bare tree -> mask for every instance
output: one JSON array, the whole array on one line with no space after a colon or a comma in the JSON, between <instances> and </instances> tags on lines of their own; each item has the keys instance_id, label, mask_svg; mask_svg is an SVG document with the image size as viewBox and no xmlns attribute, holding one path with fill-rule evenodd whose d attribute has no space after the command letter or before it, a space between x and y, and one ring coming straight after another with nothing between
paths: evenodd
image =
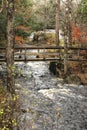
<instances>
[{"instance_id":1,"label":"bare tree","mask_svg":"<svg viewBox=\"0 0 87 130\"><path fill-rule=\"evenodd\" d=\"M13 55L14 51L14 47L13 49L14 45L14 0L7 0L8 5L7 10L7 51L6 55L7 63L7 87L8 89L12 94L15 93L15 89L14 78L14 53Z\"/></svg>"},{"instance_id":2,"label":"bare tree","mask_svg":"<svg viewBox=\"0 0 87 130\"><path fill-rule=\"evenodd\" d=\"M59 45L59 26L60 14L59 16L60 12L60 0L56 0L56 45Z\"/></svg>"},{"instance_id":3,"label":"bare tree","mask_svg":"<svg viewBox=\"0 0 87 130\"><path fill-rule=\"evenodd\" d=\"M14 0L2 0L2 3L0 11L1 14L3 10L6 9L7 9L7 42L6 55L6 59L7 61L6 60L7 64L7 88L11 94L14 94L15 93L15 89L14 76L14 47L13 49L14 45Z\"/></svg>"},{"instance_id":4,"label":"bare tree","mask_svg":"<svg viewBox=\"0 0 87 130\"><path fill-rule=\"evenodd\" d=\"M73 15L73 11L74 13L73 8L73 0L66 0L65 2L64 0L61 8L61 15L60 19L61 23L59 24L61 24L61 28L63 32L64 40L64 74L67 74L68 67L68 63L67 65L68 61L67 60L68 56L67 51L68 51L67 47L70 46L72 46L72 29Z\"/></svg>"}]
</instances>

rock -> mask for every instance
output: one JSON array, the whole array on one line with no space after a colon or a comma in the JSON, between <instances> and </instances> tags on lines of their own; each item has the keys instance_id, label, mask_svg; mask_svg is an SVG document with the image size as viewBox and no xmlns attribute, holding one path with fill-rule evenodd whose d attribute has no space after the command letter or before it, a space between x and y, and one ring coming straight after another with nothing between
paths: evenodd
<instances>
[{"instance_id":1,"label":"rock","mask_svg":"<svg viewBox=\"0 0 87 130\"><path fill-rule=\"evenodd\" d=\"M60 76L62 76L62 72L64 67L62 63L60 62L50 62L49 68L50 72L51 72L55 75Z\"/></svg>"},{"instance_id":2,"label":"rock","mask_svg":"<svg viewBox=\"0 0 87 130\"><path fill-rule=\"evenodd\" d=\"M44 32L40 31L36 32L35 31L33 38L33 42L35 41L39 42L37 41L41 41L46 40L46 36Z\"/></svg>"},{"instance_id":3,"label":"rock","mask_svg":"<svg viewBox=\"0 0 87 130\"><path fill-rule=\"evenodd\" d=\"M49 68L50 72L52 72L55 76L56 74L56 62L50 62Z\"/></svg>"},{"instance_id":4,"label":"rock","mask_svg":"<svg viewBox=\"0 0 87 130\"><path fill-rule=\"evenodd\" d=\"M75 75L67 75L69 76L65 77L64 81L69 84L75 84L80 85L81 84L81 80L79 76Z\"/></svg>"}]
</instances>

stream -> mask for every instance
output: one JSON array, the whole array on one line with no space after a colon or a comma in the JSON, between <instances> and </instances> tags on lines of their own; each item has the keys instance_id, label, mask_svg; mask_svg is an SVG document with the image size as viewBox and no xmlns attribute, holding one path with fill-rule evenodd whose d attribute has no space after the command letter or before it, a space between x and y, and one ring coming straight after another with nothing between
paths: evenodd
<instances>
[{"instance_id":1,"label":"stream","mask_svg":"<svg viewBox=\"0 0 87 130\"><path fill-rule=\"evenodd\" d=\"M87 86L83 85L65 84L63 80L64 79L60 79L52 74L49 70L49 66L48 62L42 61L44 62L32 62L22 63L24 62L19 63L15 63L15 72L16 76L15 80L16 88L16 92L19 96L20 104L20 109L21 113L18 118L18 128L14 128L14 130L87 130ZM4 78L6 74L4 70L6 69L3 64L1 65L0 66L0 76L4 75Z\"/></svg>"},{"instance_id":2,"label":"stream","mask_svg":"<svg viewBox=\"0 0 87 130\"><path fill-rule=\"evenodd\" d=\"M20 108L21 112L20 116L18 118L18 130L87 130L87 86L68 84L64 84L64 83L62 79L58 79L57 77L50 73L48 63L46 62L30 62L26 63L15 63L16 68L16 72L15 72L17 76L16 81L16 93L19 94L19 99L21 100L21 104Z\"/></svg>"}]
</instances>

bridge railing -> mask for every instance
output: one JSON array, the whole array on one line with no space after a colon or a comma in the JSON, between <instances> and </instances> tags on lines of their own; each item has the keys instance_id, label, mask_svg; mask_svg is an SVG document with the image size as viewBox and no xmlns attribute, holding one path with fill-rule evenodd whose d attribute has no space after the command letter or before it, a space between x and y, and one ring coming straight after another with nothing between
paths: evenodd
<instances>
[{"instance_id":1,"label":"bridge railing","mask_svg":"<svg viewBox=\"0 0 87 130\"><path fill-rule=\"evenodd\" d=\"M24 62L31 61L51 61L64 60L64 47L62 46L29 46L25 47L14 47L14 60L15 62L19 62L26 61ZM67 60L70 61L87 61L87 48L75 47L67 47ZM0 46L0 62L6 62L6 55L5 57L6 52L6 48L1 48ZM37 52L34 52L30 50L37 50Z\"/></svg>"}]
</instances>

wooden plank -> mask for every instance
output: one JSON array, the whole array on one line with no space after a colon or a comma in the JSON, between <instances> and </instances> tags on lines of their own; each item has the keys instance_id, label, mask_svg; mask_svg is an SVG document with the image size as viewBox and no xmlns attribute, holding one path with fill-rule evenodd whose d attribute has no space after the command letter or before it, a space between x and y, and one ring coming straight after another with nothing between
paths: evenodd
<instances>
[{"instance_id":1,"label":"wooden plank","mask_svg":"<svg viewBox=\"0 0 87 130\"><path fill-rule=\"evenodd\" d=\"M0 47L0 50L6 50L6 48L2 47Z\"/></svg>"},{"instance_id":2,"label":"wooden plank","mask_svg":"<svg viewBox=\"0 0 87 130\"><path fill-rule=\"evenodd\" d=\"M64 49L64 47L60 46L30 46L26 47L16 47L13 49L18 50L16 49L21 50L19 49L23 50L26 49L26 50L31 49Z\"/></svg>"},{"instance_id":3,"label":"wooden plank","mask_svg":"<svg viewBox=\"0 0 87 130\"><path fill-rule=\"evenodd\" d=\"M27 47L16 47L13 49L64 49L64 46L29 46ZM67 47L68 49L75 50L87 50L87 47L81 47L83 48L79 47Z\"/></svg>"},{"instance_id":4,"label":"wooden plank","mask_svg":"<svg viewBox=\"0 0 87 130\"><path fill-rule=\"evenodd\" d=\"M63 60L65 59L57 58L32 58L30 59L14 59L15 62L22 62L35 61L54 61ZM73 59L69 58L66 60L70 61L74 61L81 62L82 61L87 62L87 59ZM0 59L0 62L6 62L6 60L4 59Z\"/></svg>"},{"instance_id":5,"label":"wooden plank","mask_svg":"<svg viewBox=\"0 0 87 130\"><path fill-rule=\"evenodd\" d=\"M0 62L6 62L6 60L4 59L0 59Z\"/></svg>"},{"instance_id":6,"label":"wooden plank","mask_svg":"<svg viewBox=\"0 0 87 130\"><path fill-rule=\"evenodd\" d=\"M59 46L29 46L25 47L14 47L15 50L17 50L24 49L22 50L27 49L63 49L65 47ZM0 47L0 50L5 50L7 48Z\"/></svg>"},{"instance_id":7,"label":"wooden plank","mask_svg":"<svg viewBox=\"0 0 87 130\"><path fill-rule=\"evenodd\" d=\"M87 50L87 47L68 47L68 49L73 50Z\"/></svg>"},{"instance_id":8,"label":"wooden plank","mask_svg":"<svg viewBox=\"0 0 87 130\"><path fill-rule=\"evenodd\" d=\"M75 59L69 58L66 60L71 61L75 61L79 62L83 61L87 61L87 59Z\"/></svg>"},{"instance_id":9,"label":"wooden plank","mask_svg":"<svg viewBox=\"0 0 87 130\"><path fill-rule=\"evenodd\" d=\"M52 61L63 60L59 58L32 58L30 59L14 59L16 63L17 62L22 62L25 61L23 62L36 61Z\"/></svg>"},{"instance_id":10,"label":"wooden plank","mask_svg":"<svg viewBox=\"0 0 87 130\"><path fill-rule=\"evenodd\" d=\"M13 48L16 50L17 49L27 49L25 50L30 49L64 49L64 47L62 46L30 46L28 47L17 47ZM87 50L87 48L74 47L67 47L68 49L73 50Z\"/></svg>"},{"instance_id":11,"label":"wooden plank","mask_svg":"<svg viewBox=\"0 0 87 130\"><path fill-rule=\"evenodd\" d=\"M26 52L26 56L33 55L31 56L36 55L45 55L54 56L58 56L59 54L60 53L50 52ZM25 52L20 52L22 53L18 53L17 55L25 55ZM15 53L15 55L16 55L16 54Z\"/></svg>"},{"instance_id":12,"label":"wooden plank","mask_svg":"<svg viewBox=\"0 0 87 130\"><path fill-rule=\"evenodd\" d=\"M64 47L62 46L28 46L24 47L14 47L15 50L19 50L22 49L20 50L24 49L22 50L27 49L64 49ZM67 47L68 49L73 50L87 50L87 47ZM1 47L0 46L0 50L5 50L7 48Z\"/></svg>"}]
</instances>

